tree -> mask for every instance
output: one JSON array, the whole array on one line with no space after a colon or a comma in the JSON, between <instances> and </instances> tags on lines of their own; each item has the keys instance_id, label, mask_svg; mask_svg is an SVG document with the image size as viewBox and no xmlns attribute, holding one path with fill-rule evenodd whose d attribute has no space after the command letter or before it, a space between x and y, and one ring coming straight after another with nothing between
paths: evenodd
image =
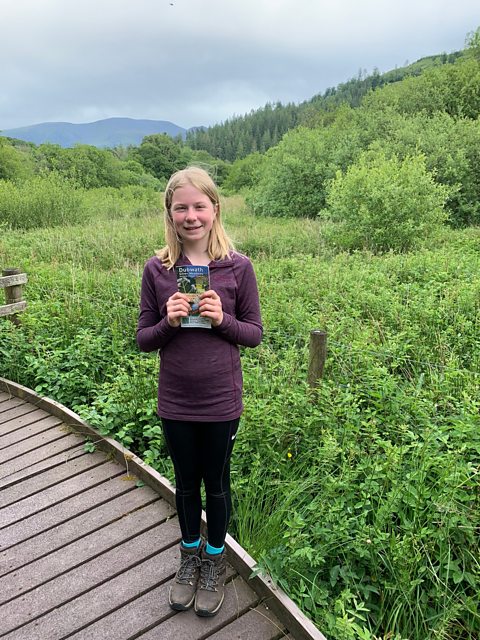
<instances>
[{"instance_id":1,"label":"tree","mask_svg":"<svg viewBox=\"0 0 480 640\"><path fill-rule=\"evenodd\" d=\"M431 115L440 111L444 111L453 116L462 116L476 119L480 114L480 93L478 89L480 82L480 64L472 55L457 59L456 64L447 64L426 69L421 75L408 77L401 81L387 86L378 91L369 93L363 100L362 104L365 108L381 110L390 108L402 114L410 115L421 112Z\"/></svg>"},{"instance_id":2,"label":"tree","mask_svg":"<svg viewBox=\"0 0 480 640\"><path fill-rule=\"evenodd\" d=\"M299 127L286 133L278 145L269 149L258 173L258 178L247 198L247 203L259 214L278 216L316 216L325 205L325 189L327 180L333 178L337 169L344 169L359 156L360 152L368 146L369 139L357 124L353 116L354 110L346 106L337 110L335 122L329 127L313 129Z\"/></svg>"},{"instance_id":3,"label":"tree","mask_svg":"<svg viewBox=\"0 0 480 640\"><path fill-rule=\"evenodd\" d=\"M159 179L165 178L169 178L172 173L181 167L182 146L180 141L176 141L166 134L154 134L145 137L135 153L136 157L146 170Z\"/></svg>"},{"instance_id":4,"label":"tree","mask_svg":"<svg viewBox=\"0 0 480 640\"><path fill-rule=\"evenodd\" d=\"M467 54L470 55L480 62L480 26L476 30L467 34L466 43Z\"/></svg>"},{"instance_id":5,"label":"tree","mask_svg":"<svg viewBox=\"0 0 480 640\"><path fill-rule=\"evenodd\" d=\"M50 144L41 144L35 152L39 172L45 171L56 172L85 188L114 187L121 187L129 184L138 185L158 186L156 180L150 173L146 173L144 168L131 148L119 152L120 147L114 150L102 149L88 145L77 145L72 148L63 148L58 145Z\"/></svg>"},{"instance_id":6,"label":"tree","mask_svg":"<svg viewBox=\"0 0 480 640\"><path fill-rule=\"evenodd\" d=\"M446 206L449 212L450 223L455 226L462 226L480 223L480 182L478 178L478 168L480 164L480 121L467 118L455 118L444 112L439 112L430 117L422 113L411 116L401 116L394 119L395 124L380 143L383 152L392 155L396 155L401 159L418 152L424 155L427 170L434 173L436 182L447 185L451 190Z\"/></svg>"},{"instance_id":7,"label":"tree","mask_svg":"<svg viewBox=\"0 0 480 640\"><path fill-rule=\"evenodd\" d=\"M106 186L112 186L116 187L121 185L120 172L122 164L110 151L92 146L88 145L77 145L67 151L68 168L65 173L83 187L88 188L96 188Z\"/></svg>"}]
</instances>

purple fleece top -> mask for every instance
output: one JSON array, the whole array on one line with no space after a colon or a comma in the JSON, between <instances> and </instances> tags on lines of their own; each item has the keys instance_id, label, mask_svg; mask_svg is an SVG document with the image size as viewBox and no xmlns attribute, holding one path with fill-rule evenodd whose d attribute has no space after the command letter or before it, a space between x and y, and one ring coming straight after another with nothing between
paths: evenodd
<instances>
[{"instance_id":1,"label":"purple fleece top","mask_svg":"<svg viewBox=\"0 0 480 640\"><path fill-rule=\"evenodd\" d=\"M226 421L238 418L243 411L242 394L242 375L238 345L256 347L262 340L262 328L256 280L252 264L248 258L232 251L229 258L210 262L210 287L222 298L223 320L218 327L210 329L170 327L166 314L166 303L169 297L178 290L174 269L167 270L156 256L146 262L142 281L140 311L137 333L137 344L142 351L150 352L158 349L160 357L160 371L158 393L158 415L167 419L195 421ZM176 264L181 265L192 264L182 255Z\"/></svg>"}]
</instances>

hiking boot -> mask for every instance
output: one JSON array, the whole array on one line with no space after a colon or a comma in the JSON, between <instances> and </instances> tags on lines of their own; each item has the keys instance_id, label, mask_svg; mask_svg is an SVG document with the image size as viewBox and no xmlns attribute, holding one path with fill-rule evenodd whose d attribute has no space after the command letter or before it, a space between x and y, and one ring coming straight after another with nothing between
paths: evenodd
<instances>
[{"instance_id":1,"label":"hiking boot","mask_svg":"<svg viewBox=\"0 0 480 640\"><path fill-rule=\"evenodd\" d=\"M225 549L222 553L213 555L209 554L203 549L201 556L201 561L200 576L195 599L195 613L200 616L205 617L213 616L219 611L224 599L224 586L226 575L226 556Z\"/></svg>"},{"instance_id":2,"label":"hiking boot","mask_svg":"<svg viewBox=\"0 0 480 640\"><path fill-rule=\"evenodd\" d=\"M200 556L202 545L201 543L197 548L184 548L180 543L181 563L169 592L169 603L171 608L180 611L189 609L192 605L194 601L202 562Z\"/></svg>"}]
</instances>

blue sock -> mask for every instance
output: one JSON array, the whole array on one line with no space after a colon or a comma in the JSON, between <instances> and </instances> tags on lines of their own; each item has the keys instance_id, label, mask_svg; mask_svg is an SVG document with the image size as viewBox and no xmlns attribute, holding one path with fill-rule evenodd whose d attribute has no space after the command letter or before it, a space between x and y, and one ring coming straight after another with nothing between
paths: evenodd
<instances>
[{"instance_id":1,"label":"blue sock","mask_svg":"<svg viewBox=\"0 0 480 640\"><path fill-rule=\"evenodd\" d=\"M184 548L195 548L199 546L201 541L201 538L198 539L198 540L192 543L187 543L182 540L182 543L181 543Z\"/></svg>"},{"instance_id":2,"label":"blue sock","mask_svg":"<svg viewBox=\"0 0 480 640\"><path fill-rule=\"evenodd\" d=\"M209 554L214 555L222 553L223 549L224 551L224 546L223 544L221 548L214 547L208 543L207 542L206 548L206 552Z\"/></svg>"}]
</instances>

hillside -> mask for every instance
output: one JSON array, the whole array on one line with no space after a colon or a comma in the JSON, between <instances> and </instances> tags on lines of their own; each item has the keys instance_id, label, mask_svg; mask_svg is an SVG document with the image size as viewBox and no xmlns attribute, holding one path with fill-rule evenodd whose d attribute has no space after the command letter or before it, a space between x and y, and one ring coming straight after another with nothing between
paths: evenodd
<instances>
[{"instance_id":1,"label":"hillside","mask_svg":"<svg viewBox=\"0 0 480 640\"><path fill-rule=\"evenodd\" d=\"M180 135L183 139L188 131L173 123L166 121L125 118L110 118L88 123L76 124L65 122L49 122L2 131L0 135L40 144L48 142L69 148L75 144L86 144L98 147L109 147L133 145L139 145L145 136L157 133L165 133L173 137Z\"/></svg>"},{"instance_id":2,"label":"hillside","mask_svg":"<svg viewBox=\"0 0 480 640\"><path fill-rule=\"evenodd\" d=\"M426 56L413 63L382 73L375 69L370 75L364 70L359 71L358 76L314 96L310 99L299 104L269 104L242 116L234 117L212 127L190 130L186 136L186 144L197 150L204 150L217 157L229 161L244 157L251 153L258 151L262 153L274 146L280 141L285 133L299 125L315 125L341 104L358 107L362 99L369 91L391 84L397 83L407 78L420 75L429 69L453 63L462 56L462 52Z\"/></svg>"}]
</instances>

